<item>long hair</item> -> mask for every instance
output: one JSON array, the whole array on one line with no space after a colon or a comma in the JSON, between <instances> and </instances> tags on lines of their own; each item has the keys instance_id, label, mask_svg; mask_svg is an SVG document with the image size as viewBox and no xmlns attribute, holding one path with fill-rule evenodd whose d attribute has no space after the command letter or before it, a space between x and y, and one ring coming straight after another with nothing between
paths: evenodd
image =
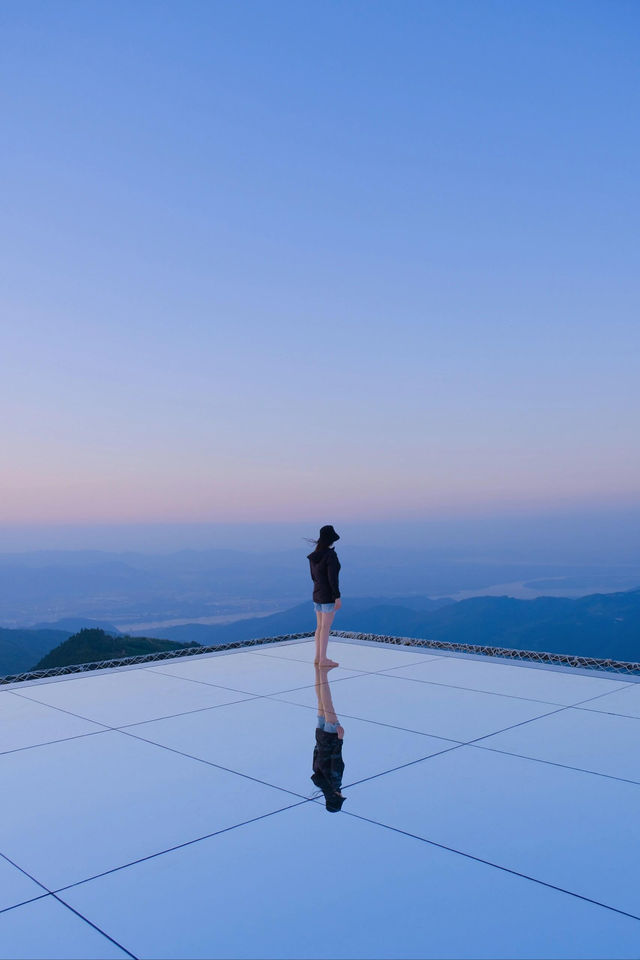
<instances>
[{"instance_id":1,"label":"long hair","mask_svg":"<svg viewBox=\"0 0 640 960\"><path fill-rule=\"evenodd\" d=\"M323 537L315 538L306 538L302 538L308 542L306 543L312 544L314 548L312 554L318 556L328 549L334 541L333 540L329 540Z\"/></svg>"}]
</instances>

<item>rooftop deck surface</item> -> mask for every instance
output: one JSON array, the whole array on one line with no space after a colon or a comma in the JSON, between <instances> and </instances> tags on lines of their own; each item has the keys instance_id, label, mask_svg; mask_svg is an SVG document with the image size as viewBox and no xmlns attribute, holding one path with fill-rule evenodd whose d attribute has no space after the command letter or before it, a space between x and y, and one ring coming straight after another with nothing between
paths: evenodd
<instances>
[{"instance_id":1,"label":"rooftop deck surface","mask_svg":"<svg viewBox=\"0 0 640 960\"><path fill-rule=\"evenodd\" d=\"M640 957L640 687L639 678L334 639L329 650L341 665L328 673L327 688L345 732L342 812L327 813L324 796L310 780L318 708L312 641L300 641L13 685L0 689L0 764L3 785L0 822L0 956L10 958L219 958Z\"/></svg>"}]
</instances>

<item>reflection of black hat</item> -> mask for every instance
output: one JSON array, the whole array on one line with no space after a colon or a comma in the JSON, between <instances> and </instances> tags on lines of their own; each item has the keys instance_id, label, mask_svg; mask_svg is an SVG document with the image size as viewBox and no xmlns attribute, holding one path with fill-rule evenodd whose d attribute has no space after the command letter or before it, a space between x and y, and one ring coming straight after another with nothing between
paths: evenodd
<instances>
[{"instance_id":1,"label":"reflection of black hat","mask_svg":"<svg viewBox=\"0 0 640 960\"><path fill-rule=\"evenodd\" d=\"M339 812L346 798L336 791L335 788L328 779L328 778L318 771L311 776L313 783L322 790L326 801L325 805L328 812Z\"/></svg>"},{"instance_id":2,"label":"reflection of black hat","mask_svg":"<svg viewBox=\"0 0 640 960\"><path fill-rule=\"evenodd\" d=\"M339 535L337 533L332 525L324 525L320 530L320 540L332 543L340 539Z\"/></svg>"},{"instance_id":3,"label":"reflection of black hat","mask_svg":"<svg viewBox=\"0 0 640 960\"><path fill-rule=\"evenodd\" d=\"M334 794L333 796L329 797L325 796L326 804L325 804L327 812L339 812L346 798L338 794Z\"/></svg>"}]
</instances>

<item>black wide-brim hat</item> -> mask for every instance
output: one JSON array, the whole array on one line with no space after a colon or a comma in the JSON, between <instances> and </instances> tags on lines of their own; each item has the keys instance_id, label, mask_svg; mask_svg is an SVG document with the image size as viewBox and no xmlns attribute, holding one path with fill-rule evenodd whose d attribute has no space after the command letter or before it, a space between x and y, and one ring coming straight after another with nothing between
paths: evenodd
<instances>
[{"instance_id":1,"label":"black wide-brim hat","mask_svg":"<svg viewBox=\"0 0 640 960\"><path fill-rule=\"evenodd\" d=\"M332 525L324 525L320 530L320 539L327 542L331 543L341 539L337 533Z\"/></svg>"}]
</instances>

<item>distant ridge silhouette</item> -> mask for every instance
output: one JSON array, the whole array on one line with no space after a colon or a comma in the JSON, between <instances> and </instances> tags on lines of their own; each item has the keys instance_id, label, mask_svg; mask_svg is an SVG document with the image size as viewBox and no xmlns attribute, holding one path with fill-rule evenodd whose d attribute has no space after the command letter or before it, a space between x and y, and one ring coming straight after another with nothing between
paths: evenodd
<instances>
[{"instance_id":1,"label":"distant ridge silhouette","mask_svg":"<svg viewBox=\"0 0 640 960\"><path fill-rule=\"evenodd\" d=\"M611 594L594 594L578 598L541 597L529 600L482 596L455 602L448 600L430 601L426 598L372 599L346 599L334 624L335 629L486 645L636 661L640 659L640 588ZM155 632L165 638L185 642L195 640L202 644L225 643L259 637L313 630L310 605L305 603L283 612L257 619L249 619L223 626L183 625ZM404 605L412 601L412 609Z\"/></svg>"},{"instance_id":2,"label":"distant ridge silhouette","mask_svg":"<svg viewBox=\"0 0 640 960\"><path fill-rule=\"evenodd\" d=\"M634 661L640 661L640 588L616 593L594 594L579 598L540 597L532 600L481 596L455 602L448 598L436 600L424 597L368 598L346 598L336 629L453 642L495 646ZM138 651L127 645L135 641L159 642L168 641L169 645L155 649L170 649L178 645L212 645L313 630L312 604L306 602L279 613L220 625L187 624L154 631L155 637L113 635L94 649L90 659L107 658L130 655L115 650ZM0 676L32 669L51 651L69 639L73 631L42 629L16 630L0 628Z\"/></svg>"}]
</instances>

